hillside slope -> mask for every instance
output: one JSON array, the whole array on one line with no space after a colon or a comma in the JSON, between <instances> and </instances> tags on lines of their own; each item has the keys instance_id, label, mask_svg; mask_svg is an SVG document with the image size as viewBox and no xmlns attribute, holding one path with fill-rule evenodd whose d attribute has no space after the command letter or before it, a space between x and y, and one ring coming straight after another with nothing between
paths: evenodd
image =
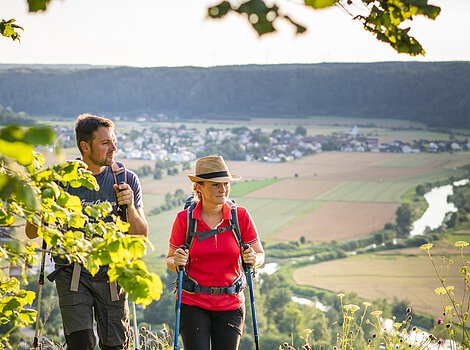
<instances>
[{"instance_id":1,"label":"hillside slope","mask_svg":"<svg viewBox=\"0 0 470 350\"><path fill-rule=\"evenodd\" d=\"M95 67L45 67L37 69L32 66L0 68L0 104L33 115L57 115L72 117L84 112L133 115L144 112L152 114L164 113L170 116L197 117L283 116L328 115L379 118L392 118L419 121L431 126L470 128L470 62L447 62L425 63L396 62L392 63L330 63L306 65L265 65L229 66L206 68L189 67L169 68Z\"/></svg>"}]
</instances>

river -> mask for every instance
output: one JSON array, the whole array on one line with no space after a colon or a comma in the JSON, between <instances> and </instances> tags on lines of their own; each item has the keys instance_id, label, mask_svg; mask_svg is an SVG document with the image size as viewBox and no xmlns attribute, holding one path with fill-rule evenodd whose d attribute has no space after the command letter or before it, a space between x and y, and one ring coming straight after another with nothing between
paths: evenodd
<instances>
[{"instance_id":1,"label":"river","mask_svg":"<svg viewBox=\"0 0 470 350\"><path fill-rule=\"evenodd\" d=\"M409 236L415 236L424 234L427 228L431 230L437 229L443 224L447 217L447 214L452 213L457 211L457 209L453 203L448 203L447 200L448 196L453 195L453 186L461 186L468 183L469 179L454 182L452 185L447 185L433 188L433 189L424 195L425 199L428 203L428 207L422 217L415 221L412 225L412 229Z\"/></svg>"}]
</instances>

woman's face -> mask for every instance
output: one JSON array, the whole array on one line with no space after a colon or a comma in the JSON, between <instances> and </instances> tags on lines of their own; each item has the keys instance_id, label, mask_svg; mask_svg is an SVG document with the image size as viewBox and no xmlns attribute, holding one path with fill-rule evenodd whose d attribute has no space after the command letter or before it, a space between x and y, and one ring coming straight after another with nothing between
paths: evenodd
<instances>
[{"instance_id":1,"label":"woman's face","mask_svg":"<svg viewBox=\"0 0 470 350\"><path fill-rule=\"evenodd\" d=\"M209 181L205 181L202 183L198 183L196 189L201 193L202 199L205 203L224 204L229 195L230 191L230 183L226 182L222 183Z\"/></svg>"}]
</instances>

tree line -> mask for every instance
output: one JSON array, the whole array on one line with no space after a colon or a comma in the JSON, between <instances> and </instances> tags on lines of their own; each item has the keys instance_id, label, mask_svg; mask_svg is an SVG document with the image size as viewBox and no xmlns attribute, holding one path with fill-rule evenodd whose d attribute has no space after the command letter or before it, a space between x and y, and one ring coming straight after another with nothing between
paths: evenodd
<instances>
[{"instance_id":1,"label":"tree line","mask_svg":"<svg viewBox=\"0 0 470 350\"><path fill-rule=\"evenodd\" d=\"M111 116L134 117L142 113L166 115L170 120L177 117L192 118L235 118L255 116L260 117L266 116L295 117L311 115L382 118L393 118L423 122L429 126L470 128L470 80L460 78L470 73L470 62L391 62L387 63L328 63L316 64L223 66L209 68L187 67L165 68L135 68L127 67L87 68L65 67L37 69L31 67L0 69L0 104L33 115L72 117L84 112L91 112Z\"/></svg>"}]
</instances>

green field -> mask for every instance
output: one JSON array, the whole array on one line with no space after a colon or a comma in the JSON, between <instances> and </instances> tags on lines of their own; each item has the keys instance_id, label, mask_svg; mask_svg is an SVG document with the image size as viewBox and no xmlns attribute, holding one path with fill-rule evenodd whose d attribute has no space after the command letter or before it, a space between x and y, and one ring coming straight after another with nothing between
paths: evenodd
<instances>
[{"instance_id":1,"label":"green field","mask_svg":"<svg viewBox=\"0 0 470 350\"><path fill-rule=\"evenodd\" d=\"M277 231L288 226L297 219L303 216L321 205L320 201L283 200L244 198L235 198L238 203L248 209L254 218L257 228L263 241L269 241Z\"/></svg>"},{"instance_id":2,"label":"green field","mask_svg":"<svg viewBox=\"0 0 470 350\"><path fill-rule=\"evenodd\" d=\"M337 186L320 197L321 200L336 201L370 202L400 202L401 195L408 189L415 186L415 184L408 182L390 182L352 181L348 181Z\"/></svg>"},{"instance_id":3,"label":"green field","mask_svg":"<svg viewBox=\"0 0 470 350\"><path fill-rule=\"evenodd\" d=\"M267 180L251 181L247 181L234 183L231 187L231 193L230 191L232 197L242 197L252 192L262 188L270 185L278 181L277 179L265 179Z\"/></svg>"}]
</instances>

